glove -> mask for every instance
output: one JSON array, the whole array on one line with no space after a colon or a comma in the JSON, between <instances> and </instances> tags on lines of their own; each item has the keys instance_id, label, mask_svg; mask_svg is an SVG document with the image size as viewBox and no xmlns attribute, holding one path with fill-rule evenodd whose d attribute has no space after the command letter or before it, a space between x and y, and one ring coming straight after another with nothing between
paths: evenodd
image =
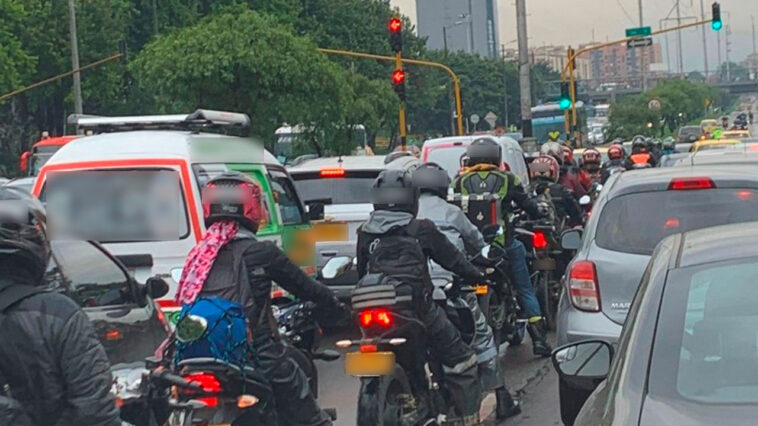
<instances>
[{"instance_id":1,"label":"glove","mask_svg":"<svg viewBox=\"0 0 758 426\"><path fill-rule=\"evenodd\" d=\"M315 317L322 326L333 327L341 327L347 325L349 322L351 317L351 313L347 306L335 297L330 303L320 306L314 311Z\"/></svg>"}]
</instances>

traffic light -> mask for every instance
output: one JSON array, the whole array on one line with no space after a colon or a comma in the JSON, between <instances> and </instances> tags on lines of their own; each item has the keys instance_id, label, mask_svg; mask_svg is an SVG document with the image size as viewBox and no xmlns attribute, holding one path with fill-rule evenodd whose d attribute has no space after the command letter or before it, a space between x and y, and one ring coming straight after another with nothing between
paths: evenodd
<instances>
[{"instance_id":1,"label":"traffic light","mask_svg":"<svg viewBox=\"0 0 758 426\"><path fill-rule=\"evenodd\" d=\"M406 97L405 94L405 72L401 69L396 69L392 75L392 83L394 89L401 101L404 101Z\"/></svg>"},{"instance_id":2,"label":"traffic light","mask_svg":"<svg viewBox=\"0 0 758 426\"><path fill-rule=\"evenodd\" d=\"M565 110L571 108L572 104L571 98L569 90L569 82L561 82L560 90L561 92L560 98L558 102L560 110Z\"/></svg>"},{"instance_id":3,"label":"traffic light","mask_svg":"<svg viewBox=\"0 0 758 426\"><path fill-rule=\"evenodd\" d=\"M722 29L723 23L721 17L720 9L720 5L718 2L714 2L712 6L712 20L711 24L714 31L718 31Z\"/></svg>"},{"instance_id":4,"label":"traffic light","mask_svg":"<svg viewBox=\"0 0 758 426\"><path fill-rule=\"evenodd\" d=\"M393 51L397 53L402 51L402 21L397 17L393 17L389 22L390 39L390 43Z\"/></svg>"}]
</instances>

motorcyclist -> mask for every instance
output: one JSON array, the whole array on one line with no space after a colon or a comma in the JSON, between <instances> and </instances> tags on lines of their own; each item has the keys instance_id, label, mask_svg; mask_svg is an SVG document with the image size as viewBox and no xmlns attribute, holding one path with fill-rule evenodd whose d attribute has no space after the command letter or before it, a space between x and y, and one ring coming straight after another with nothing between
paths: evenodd
<instances>
[{"instance_id":1,"label":"motorcyclist","mask_svg":"<svg viewBox=\"0 0 758 426\"><path fill-rule=\"evenodd\" d=\"M632 154L626 159L625 166L627 170L635 169L638 168L653 167L657 166L657 162L653 154L648 151L647 144L644 138L635 138L632 143Z\"/></svg>"},{"instance_id":2,"label":"motorcyclist","mask_svg":"<svg viewBox=\"0 0 758 426\"><path fill-rule=\"evenodd\" d=\"M558 182L559 179L560 167L558 163L552 156L545 155L541 155L530 163L529 167L532 189L538 194L546 193L554 206L559 217L566 218L568 226L572 226L581 225L583 221L582 209L569 190Z\"/></svg>"},{"instance_id":3,"label":"motorcyclist","mask_svg":"<svg viewBox=\"0 0 758 426\"><path fill-rule=\"evenodd\" d=\"M721 121L722 129L725 130L729 130L729 117L727 116L723 116L721 117Z\"/></svg>"},{"instance_id":4,"label":"motorcyclist","mask_svg":"<svg viewBox=\"0 0 758 426\"><path fill-rule=\"evenodd\" d=\"M462 252L476 255L486 244L479 230L467 217L460 208L447 202L446 198L451 181L447 172L436 163L425 163L412 172L413 183L420 191L417 219L430 219L444 235ZM504 382L504 377L498 365L497 347L493 333L475 295L467 292L462 298L473 312L476 328L476 336L472 345L477 353L479 367L480 379L485 390L495 390L497 399L497 417L501 419L513 416L521 412L520 406L513 399ZM442 277L452 282L453 275L432 261L430 272L433 278Z\"/></svg>"},{"instance_id":5,"label":"motorcyclist","mask_svg":"<svg viewBox=\"0 0 758 426\"><path fill-rule=\"evenodd\" d=\"M559 183L571 191L577 200L588 193L579 180L578 176L574 171L572 165L568 164L563 160L567 158L568 153L566 149L558 143L553 142L549 142L542 145L539 152L543 155L549 155L556 159L561 167L560 170Z\"/></svg>"},{"instance_id":6,"label":"motorcyclist","mask_svg":"<svg viewBox=\"0 0 758 426\"><path fill-rule=\"evenodd\" d=\"M590 185L585 187L588 191L593 183L599 182L600 178L600 172L602 157L600 152L595 148L587 148L582 154L582 158L581 171L585 177L584 180L587 180ZM580 177L580 183L582 180L581 175Z\"/></svg>"},{"instance_id":7,"label":"motorcyclist","mask_svg":"<svg viewBox=\"0 0 758 426\"><path fill-rule=\"evenodd\" d=\"M678 152L675 147L675 140L673 137L669 136L665 138L664 137L662 144L662 155L670 155L678 153Z\"/></svg>"},{"instance_id":8,"label":"motorcyclist","mask_svg":"<svg viewBox=\"0 0 758 426\"><path fill-rule=\"evenodd\" d=\"M289 425L331 425L330 416L320 409L310 390L306 375L290 355L292 348L280 338L271 307L270 293L273 281L299 298L312 301L322 308L337 315L345 315L345 308L327 287L303 273L273 242L255 239L258 226L265 217L260 188L249 178L239 172L226 172L209 180L203 190L202 198L205 223L208 228L202 240L190 251L184 266L175 300L182 304L190 304L198 297L219 297L239 303L245 308L255 357L254 364L269 381L273 390L280 422Z\"/></svg>"},{"instance_id":9,"label":"motorcyclist","mask_svg":"<svg viewBox=\"0 0 758 426\"><path fill-rule=\"evenodd\" d=\"M36 198L17 188L0 187L0 323L0 400L14 400L24 412L20 417L8 418L7 407L0 406L0 425L55 425L59 426L90 425L116 426L121 424L113 395L109 392L113 381L107 356L87 316L73 300L56 291L46 291L45 275L51 255L46 232L46 217L44 207Z\"/></svg>"},{"instance_id":10,"label":"motorcyclist","mask_svg":"<svg viewBox=\"0 0 758 426\"><path fill-rule=\"evenodd\" d=\"M368 221L359 227L357 239L357 267L359 278L371 274L381 274L403 278L409 275L418 275L404 283L413 288L416 313L426 327L430 345L435 355L444 366L446 383L455 407L462 416L466 425L478 423L478 416L480 388L477 372L477 355L462 339L458 330L432 298L433 286L429 272L429 259L471 284L483 282L486 278L437 228L432 221L416 218L419 202L419 190L413 184L411 171L392 168L381 172L374 182L372 193L374 209ZM392 245L403 244L402 249L379 256L383 244ZM410 259L402 255L407 252L419 253L422 259Z\"/></svg>"},{"instance_id":11,"label":"motorcyclist","mask_svg":"<svg viewBox=\"0 0 758 426\"><path fill-rule=\"evenodd\" d=\"M545 216L547 211L539 207L536 202L528 197L518 177L512 173L500 171L497 166L501 161L501 146L490 138L480 138L472 142L467 149L469 164L468 170L457 177L453 184L453 190L464 195L488 193L500 195L503 224L506 228L503 244L508 254L511 279L516 290L524 314L528 319L528 330L533 342L533 354L543 356L550 356L551 348L546 339L546 328L538 300L534 292L526 260L526 251L523 244L513 237L509 219L512 212L512 202L533 217Z\"/></svg>"},{"instance_id":12,"label":"motorcyclist","mask_svg":"<svg viewBox=\"0 0 758 426\"><path fill-rule=\"evenodd\" d=\"M615 171L626 169L625 154L622 145L618 144L612 144L607 151L608 160L603 164L601 172L601 184L605 184L610 175Z\"/></svg>"},{"instance_id":13,"label":"motorcyclist","mask_svg":"<svg viewBox=\"0 0 758 426\"><path fill-rule=\"evenodd\" d=\"M552 131L547 134L549 143L550 142L554 142L559 143L561 140L561 133L558 131Z\"/></svg>"}]
</instances>

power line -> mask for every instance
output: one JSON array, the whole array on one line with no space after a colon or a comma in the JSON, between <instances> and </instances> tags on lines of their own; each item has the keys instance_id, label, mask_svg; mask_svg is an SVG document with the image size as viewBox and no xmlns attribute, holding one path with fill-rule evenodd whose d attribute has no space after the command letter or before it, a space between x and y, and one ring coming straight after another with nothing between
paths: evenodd
<instances>
[{"instance_id":1,"label":"power line","mask_svg":"<svg viewBox=\"0 0 758 426\"><path fill-rule=\"evenodd\" d=\"M621 2L621 0L616 0L617 3L620 7L630 22L634 25L636 24L635 20L633 19L624 6Z\"/></svg>"}]
</instances>

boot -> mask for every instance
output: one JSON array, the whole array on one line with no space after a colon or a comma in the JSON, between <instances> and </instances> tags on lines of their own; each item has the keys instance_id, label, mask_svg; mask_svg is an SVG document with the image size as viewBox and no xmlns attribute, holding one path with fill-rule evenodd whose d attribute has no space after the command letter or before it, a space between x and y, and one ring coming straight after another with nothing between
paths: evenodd
<instances>
[{"instance_id":1,"label":"boot","mask_svg":"<svg viewBox=\"0 0 758 426\"><path fill-rule=\"evenodd\" d=\"M546 339L546 328L544 320L540 317L529 318L529 323L527 328L533 343L533 354L548 358L551 354L552 350ZM537 318L534 322L533 318Z\"/></svg>"},{"instance_id":2,"label":"boot","mask_svg":"<svg viewBox=\"0 0 758 426\"><path fill-rule=\"evenodd\" d=\"M497 404L496 411L496 416L497 420L501 420L521 414L521 407L519 402L513 398L507 388L502 387L497 389L496 390L496 400Z\"/></svg>"}]
</instances>

